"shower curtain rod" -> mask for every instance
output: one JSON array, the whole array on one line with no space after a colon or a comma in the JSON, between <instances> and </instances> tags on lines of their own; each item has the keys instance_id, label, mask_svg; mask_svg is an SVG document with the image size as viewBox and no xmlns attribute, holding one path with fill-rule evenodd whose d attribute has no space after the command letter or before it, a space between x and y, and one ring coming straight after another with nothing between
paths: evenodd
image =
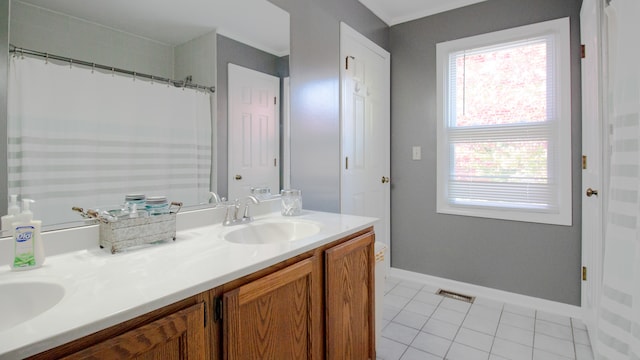
<instances>
[{"instance_id":1,"label":"shower curtain rod","mask_svg":"<svg viewBox=\"0 0 640 360\"><path fill-rule=\"evenodd\" d=\"M14 53L14 55L27 55L41 57L47 59L62 61L67 62L71 65L76 64L96 69L106 70L115 73L119 73L129 75L135 78L143 78L155 81L162 82L173 85L176 87L203 90L211 93L215 93L215 86L207 86L191 83L191 75L183 80L175 80L137 72L118 68L94 63L85 61L37 51L28 49L20 48L13 45L10 45L9 53Z\"/></svg>"}]
</instances>

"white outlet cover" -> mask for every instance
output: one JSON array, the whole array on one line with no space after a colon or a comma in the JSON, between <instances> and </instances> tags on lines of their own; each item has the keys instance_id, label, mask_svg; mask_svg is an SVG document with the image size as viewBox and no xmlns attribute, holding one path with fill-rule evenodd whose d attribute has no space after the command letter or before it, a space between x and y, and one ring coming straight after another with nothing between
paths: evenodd
<instances>
[{"instance_id":1,"label":"white outlet cover","mask_svg":"<svg viewBox=\"0 0 640 360\"><path fill-rule=\"evenodd\" d=\"M412 151L412 159L415 160L421 160L421 146L413 146Z\"/></svg>"}]
</instances>

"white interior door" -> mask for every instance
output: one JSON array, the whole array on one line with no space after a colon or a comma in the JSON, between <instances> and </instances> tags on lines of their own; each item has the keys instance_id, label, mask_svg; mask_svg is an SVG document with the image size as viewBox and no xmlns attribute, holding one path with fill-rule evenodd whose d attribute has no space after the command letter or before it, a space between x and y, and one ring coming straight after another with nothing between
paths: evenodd
<instances>
[{"instance_id":1,"label":"white interior door","mask_svg":"<svg viewBox=\"0 0 640 360\"><path fill-rule=\"evenodd\" d=\"M604 201L604 172L606 160L605 151L608 131L604 121L603 112L603 96L602 31L602 14L601 1L595 0L583 0L581 12L581 38L585 48L585 56L582 60L582 146L583 161L582 182L582 256L583 272L581 302L584 313L584 320L591 334L595 334L595 329L599 297L602 280L602 266L604 223L603 211Z\"/></svg>"},{"instance_id":2,"label":"white interior door","mask_svg":"<svg viewBox=\"0 0 640 360\"><path fill-rule=\"evenodd\" d=\"M252 187L269 187L273 193L278 193L280 184L279 137L279 107L278 102L280 82L278 77L273 76L232 64L228 64L228 154L228 199L233 199L248 195Z\"/></svg>"},{"instance_id":3,"label":"white interior door","mask_svg":"<svg viewBox=\"0 0 640 360\"><path fill-rule=\"evenodd\" d=\"M342 22L341 27L341 106L342 141L341 178L341 209L342 213L376 217L380 219L375 225L376 240L384 242L390 251L390 99L390 54L380 47Z\"/></svg>"}]
</instances>

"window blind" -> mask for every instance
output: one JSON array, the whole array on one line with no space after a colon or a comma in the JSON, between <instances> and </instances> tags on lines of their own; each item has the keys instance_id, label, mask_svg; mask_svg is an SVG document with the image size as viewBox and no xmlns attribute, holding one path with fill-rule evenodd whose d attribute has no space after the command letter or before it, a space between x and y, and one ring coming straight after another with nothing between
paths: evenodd
<instances>
[{"instance_id":1,"label":"window blind","mask_svg":"<svg viewBox=\"0 0 640 360\"><path fill-rule=\"evenodd\" d=\"M566 94L569 69L560 69L558 36L555 32L543 31L523 32L519 28L512 34L506 31L438 44L438 57L440 73L439 91L442 107L439 112L438 157L438 212L501 218L507 212L506 218L526 219L526 215L519 217L512 212L555 214L563 213L566 219L567 196L562 192L571 187L566 168L570 168L570 121L569 98Z\"/></svg>"}]
</instances>

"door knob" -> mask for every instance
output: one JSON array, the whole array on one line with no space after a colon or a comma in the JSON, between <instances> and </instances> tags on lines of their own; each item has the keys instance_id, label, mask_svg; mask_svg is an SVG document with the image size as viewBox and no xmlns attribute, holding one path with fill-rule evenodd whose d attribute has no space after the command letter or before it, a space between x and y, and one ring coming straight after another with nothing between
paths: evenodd
<instances>
[{"instance_id":1,"label":"door knob","mask_svg":"<svg viewBox=\"0 0 640 360\"><path fill-rule=\"evenodd\" d=\"M235 180L241 180L242 178L242 176L238 174L239 175L235 175Z\"/></svg>"},{"instance_id":2,"label":"door knob","mask_svg":"<svg viewBox=\"0 0 640 360\"><path fill-rule=\"evenodd\" d=\"M594 190L590 188L589 187L586 191L586 196L588 197L592 197L593 195L598 196L598 190Z\"/></svg>"},{"instance_id":3,"label":"door knob","mask_svg":"<svg viewBox=\"0 0 640 360\"><path fill-rule=\"evenodd\" d=\"M383 176L381 180L381 181L383 184L387 183L391 182L390 181L389 177L387 177Z\"/></svg>"}]
</instances>

